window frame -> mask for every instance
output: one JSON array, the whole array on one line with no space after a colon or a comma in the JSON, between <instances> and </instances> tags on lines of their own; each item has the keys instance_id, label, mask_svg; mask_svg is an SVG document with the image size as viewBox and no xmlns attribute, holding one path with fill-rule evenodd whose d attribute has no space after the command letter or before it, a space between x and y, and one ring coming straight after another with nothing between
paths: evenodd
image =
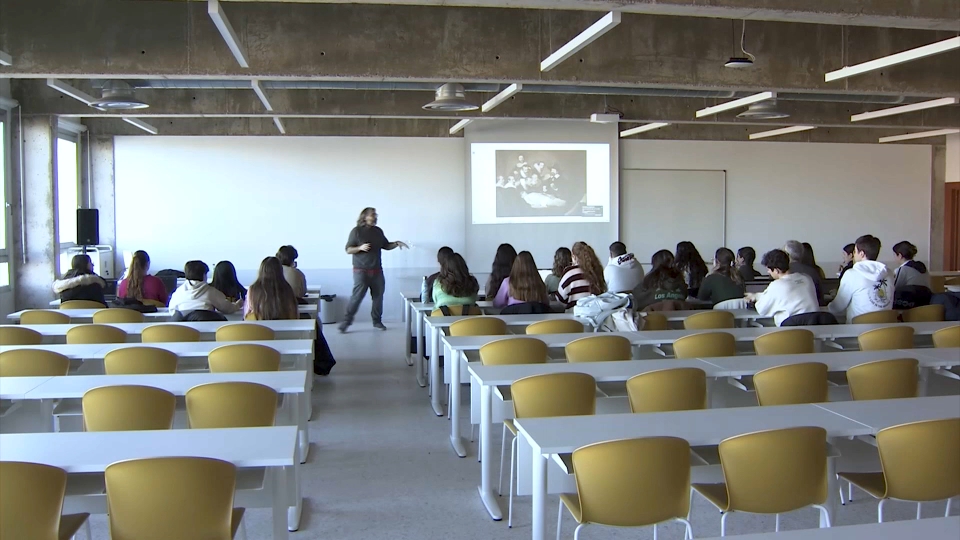
<instances>
[{"instance_id":1,"label":"window frame","mask_svg":"<svg viewBox=\"0 0 960 540\"><path fill-rule=\"evenodd\" d=\"M57 132L57 140L62 139L74 143L76 147L75 163L77 168L76 179L76 192L77 208L83 208L83 201L81 191L81 145L79 132L75 131L69 129L69 125L65 126L61 122ZM62 273L60 254L64 253L69 249L77 247L76 240L76 236L68 241L63 241L60 232L60 185L61 179L59 174L57 174L55 187L56 199L55 209L57 214L55 235L58 242L58 256L56 259L58 276ZM57 156L57 166L59 169L59 161L61 157L58 149Z\"/></svg>"},{"instance_id":2,"label":"window frame","mask_svg":"<svg viewBox=\"0 0 960 540\"><path fill-rule=\"evenodd\" d=\"M14 271L11 254L11 250L13 245L12 208L11 196L12 192L12 110L18 106L18 102L0 96L0 123L3 127L2 137L0 137L0 145L3 151L3 159L0 165L2 169L4 181L0 195L0 207L3 211L2 219L4 220L4 243L0 250L0 263L7 264L7 285L0 286L0 293L8 293L14 289Z\"/></svg>"}]
</instances>

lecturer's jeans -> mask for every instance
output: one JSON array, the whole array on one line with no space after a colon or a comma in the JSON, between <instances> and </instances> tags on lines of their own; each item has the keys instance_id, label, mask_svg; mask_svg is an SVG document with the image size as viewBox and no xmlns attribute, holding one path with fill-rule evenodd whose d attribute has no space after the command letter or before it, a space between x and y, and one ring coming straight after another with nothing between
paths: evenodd
<instances>
[{"instance_id":1,"label":"lecturer's jeans","mask_svg":"<svg viewBox=\"0 0 960 540\"><path fill-rule=\"evenodd\" d=\"M351 298L345 315L344 326L352 324L355 316L368 290L370 291L372 302L371 318L374 324L382 323L383 299L385 287L385 282L382 270L371 271L371 270L354 269L353 275L354 279L354 285Z\"/></svg>"}]
</instances>

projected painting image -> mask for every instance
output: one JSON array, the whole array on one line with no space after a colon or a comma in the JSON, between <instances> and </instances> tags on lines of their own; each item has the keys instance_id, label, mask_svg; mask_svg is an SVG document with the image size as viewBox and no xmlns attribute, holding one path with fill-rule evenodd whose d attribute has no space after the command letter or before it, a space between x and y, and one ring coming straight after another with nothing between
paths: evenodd
<instances>
[{"instance_id":1,"label":"projected painting image","mask_svg":"<svg viewBox=\"0 0 960 540\"><path fill-rule=\"evenodd\" d=\"M520 217L566 216L583 216L587 188L587 152L580 150L534 150L528 151L496 150L496 214L497 218Z\"/></svg>"}]
</instances>

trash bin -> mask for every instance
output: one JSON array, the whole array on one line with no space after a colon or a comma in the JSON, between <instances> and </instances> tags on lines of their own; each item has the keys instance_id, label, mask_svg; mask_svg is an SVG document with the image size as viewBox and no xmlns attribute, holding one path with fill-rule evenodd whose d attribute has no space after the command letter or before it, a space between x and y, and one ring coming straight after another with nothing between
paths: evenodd
<instances>
[{"instance_id":1,"label":"trash bin","mask_svg":"<svg viewBox=\"0 0 960 540\"><path fill-rule=\"evenodd\" d=\"M333 324L337 322L337 316L335 308L335 302L336 294L331 295L320 295L320 301L318 304L320 312L319 317L321 324Z\"/></svg>"}]
</instances>

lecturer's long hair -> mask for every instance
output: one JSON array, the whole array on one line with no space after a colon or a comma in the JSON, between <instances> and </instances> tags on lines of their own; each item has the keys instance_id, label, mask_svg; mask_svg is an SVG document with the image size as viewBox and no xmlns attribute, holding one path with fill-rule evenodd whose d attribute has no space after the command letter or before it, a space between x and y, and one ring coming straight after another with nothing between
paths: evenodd
<instances>
[{"instance_id":1,"label":"lecturer's long hair","mask_svg":"<svg viewBox=\"0 0 960 540\"><path fill-rule=\"evenodd\" d=\"M358 218L357 222L357 226L360 227L366 225L366 218L370 215L376 212L376 209L372 207L365 207L361 212Z\"/></svg>"}]
</instances>

